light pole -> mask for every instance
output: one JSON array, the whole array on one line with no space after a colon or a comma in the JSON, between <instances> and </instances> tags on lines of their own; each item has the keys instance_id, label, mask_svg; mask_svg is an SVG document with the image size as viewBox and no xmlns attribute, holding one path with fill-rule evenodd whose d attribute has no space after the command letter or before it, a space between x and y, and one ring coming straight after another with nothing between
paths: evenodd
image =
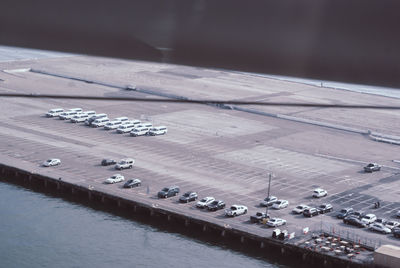
<instances>
[{"instance_id":1,"label":"light pole","mask_svg":"<svg viewBox=\"0 0 400 268\"><path fill-rule=\"evenodd\" d=\"M271 183L272 175L273 174L269 173L269 179L268 190L267 199L269 203L270 191L270 187ZM267 216L268 214L269 204L267 202L266 211Z\"/></svg>"}]
</instances>

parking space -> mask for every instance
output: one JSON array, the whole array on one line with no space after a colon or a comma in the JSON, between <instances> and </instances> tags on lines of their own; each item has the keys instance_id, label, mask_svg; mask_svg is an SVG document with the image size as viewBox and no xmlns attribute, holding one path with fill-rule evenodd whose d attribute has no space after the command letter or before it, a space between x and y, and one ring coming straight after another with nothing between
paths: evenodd
<instances>
[{"instance_id":1,"label":"parking space","mask_svg":"<svg viewBox=\"0 0 400 268\"><path fill-rule=\"evenodd\" d=\"M249 215L267 209L258 205L268 194L268 174L272 173L271 194L290 202L288 208L268 211L272 216L287 219L287 229L297 230L302 227L311 227L323 222L363 235L371 239L380 239L399 244L400 242L389 237L344 225L333 216L335 212L311 218L291 214L291 210L297 205L302 203L312 206L317 206L325 202L331 203L335 211L347 207L374 213L380 217L391 218L400 207L399 200L400 190L397 180L391 177L398 171L384 167L380 172L369 174L361 172L364 164L375 159L388 165L398 149L391 145L374 142L360 135L314 126L305 125L285 120L231 110L223 110L204 105L113 102L107 102L33 99L28 101L11 100L4 104L0 132L0 151L2 155L15 159L15 166L20 161L24 161L37 171L75 183L89 185L95 189L134 199L146 200L155 205L245 229L261 235L271 236L271 230L263 226L249 223ZM159 125L166 125L169 131L167 135L151 137L132 137L127 134L119 134L99 128L94 128L42 116L47 110L56 107L81 107L85 110L94 110L98 113L107 113L113 118L121 116L149 121ZM165 200L156 198L157 193L162 187L178 184L182 193L189 190L198 192L199 197L212 196L225 201L228 206L234 204L247 205L248 215L235 218L225 218L223 210L211 212L195 208L195 203L179 204L176 196ZM123 189L121 183L110 185L104 184L105 179L116 173L122 174L126 179L135 178L142 180L142 186L134 189ZM117 160L131 156L136 162L133 168L120 171L110 166L104 167L100 165L101 159L110 157ZM68 83L57 84L60 79L34 75L41 85L58 85L62 92L68 92ZM123 96L129 93L118 89L96 87L96 92L101 94ZM62 160L61 166L47 168L38 166L48 157L56 157ZM328 196L318 199L312 197L313 189L321 187L328 191ZM15 91L29 84L32 77L31 73L15 85ZM175 69L173 73L164 72L158 79L172 75L176 78ZM373 203L379 200L382 204L379 209L373 209ZM253 89L251 94L266 94L260 89ZM87 85L74 84L83 91L88 90ZM25 111L16 113L9 112L17 108ZM142 76L151 77L148 68ZM213 80L217 81L219 73L213 73ZM9 86L9 90L13 90L14 77Z\"/></svg>"}]
</instances>

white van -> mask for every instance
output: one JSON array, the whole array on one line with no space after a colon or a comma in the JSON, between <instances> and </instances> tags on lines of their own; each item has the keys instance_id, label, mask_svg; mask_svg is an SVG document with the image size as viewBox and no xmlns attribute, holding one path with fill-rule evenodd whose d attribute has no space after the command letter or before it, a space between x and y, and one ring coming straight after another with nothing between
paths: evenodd
<instances>
[{"instance_id":1,"label":"white van","mask_svg":"<svg viewBox=\"0 0 400 268\"><path fill-rule=\"evenodd\" d=\"M144 127L149 128L149 129L153 127L152 123L148 122L141 122L138 126L137 124L137 128Z\"/></svg>"},{"instance_id":2,"label":"white van","mask_svg":"<svg viewBox=\"0 0 400 268\"><path fill-rule=\"evenodd\" d=\"M123 122L119 121L114 120L112 121L107 122L104 126L104 129L107 130L117 129L122 123Z\"/></svg>"},{"instance_id":3,"label":"white van","mask_svg":"<svg viewBox=\"0 0 400 268\"><path fill-rule=\"evenodd\" d=\"M70 120L72 123L84 122L88 117L88 115L84 113L79 113L81 114L78 114L72 117Z\"/></svg>"},{"instance_id":4,"label":"white van","mask_svg":"<svg viewBox=\"0 0 400 268\"><path fill-rule=\"evenodd\" d=\"M107 117L107 114L101 113L103 114L95 114L94 116L90 117L87 119L86 118L85 125L91 126L89 125L93 124L91 123L98 119L105 118Z\"/></svg>"},{"instance_id":5,"label":"white van","mask_svg":"<svg viewBox=\"0 0 400 268\"><path fill-rule=\"evenodd\" d=\"M112 120L115 121L119 121L124 122L125 121L129 121L129 118L127 117L119 117Z\"/></svg>"},{"instance_id":6,"label":"white van","mask_svg":"<svg viewBox=\"0 0 400 268\"><path fill-rule=\"evenodd\" d=\"M102 117L104 118L97 119L91 123L91 127L95 127L95 128L104 126L106 123L110 122L109 118L106 117Z\"/></svg>"},{"instance_id":7,"label":"white van","mask_svg":"<svg viewBox=\"0 0 400 268\"><path fill-rule=\"evenodd\" d=\"M83 111L85 112L81 112L88 115L88 117L92 117L96 115L96 112L94 111Z\"/></svg>"},{"instance_id":8,"label":"white van","mask_svg":"<svg viewBox=\"0 0 400 268\"><path fill-rule=\"evenodd\" d=\"M57 108L49 110L46 114L47 117L54 117L58 116L65 111L63 110L65 109L60 108Z\"/></svg>"},{"instance_id":9,"label":"white van","mask_svg":"<svg viewBox=\"0 0 400 268\"><path fill-rule=\"evenodd\" d=\"M68 109L68 111L69 111L79 112L77 113L82 112L82 108L70 108L72 109Z\"/></svg>"},{"instance_id":10,"label":"white van","mask_svg":"<svg viewBox=\"0 0 400 268\"><path fill-rule=\"evenodd\" d=\"M71 119L71 118L81 112L73 111L67 111L65 112L64 112L59 115L59 119L63 120L67 120Z\"/></svg>"},{"instance_id":11,"label":"white van","mask_svg":"<svg viewBox=\"0 0 400 268\"><path fill-rule=\"evenodd\" d=\"M149 128L145 127L137 127L131 131L130 134L130 135L135 137L138 136L142 136L147 134L149 130Z\"/></svg>"},{"instance_id":12,"label":"white van","mask_svg":"<svg viewBox=\"0 0 400 268\"><path fill-rule=\"evenodd\" d=\"M136 126L136 125L132 123L127 123L129 124L124 124L119 126L117 130L117 133L127 133L132 131Z\"/></svg>"},{"instance_id":13,"label":"white van","mask_svg":"<svg viewBox=\"0 0 400 268\"><path fill-rule=\"evenodd\" d=\"M158 135L162 135L167 133L167 131L168 131L166 126L157 126L159 127L154 127L150 129L148 134L152 136Z\"/></svg>"}]
</instances>

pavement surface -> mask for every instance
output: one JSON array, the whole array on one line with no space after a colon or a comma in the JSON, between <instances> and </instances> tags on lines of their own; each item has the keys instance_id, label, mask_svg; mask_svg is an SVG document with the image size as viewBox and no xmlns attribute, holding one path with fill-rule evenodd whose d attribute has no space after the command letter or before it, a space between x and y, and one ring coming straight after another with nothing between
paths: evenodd
<instances>
[{"instance_id":1,"label":"pavement surface","mask_svg":"<svg viewBox=\"0 0 400 268\"><path fill-rule=\"evenodd\" d=\"M290 201L289 208L269 211L272 216L286 219L289 232L301 233L302 228L310 227L311 231L328 230L374 245L385 244L400 245L400 239L346 225L334 217L334 212L310 218L291 214L291 210L300 203L315 206L327 202L332 204L335 211L348 206L392 220L396 220L395 214L400 208L400 146L374 141L366 135L241 111L221 109L213 106L170 103L152 103L49 99L0 98L0 162L11 164L81 185L135 200L143 200L156 206L248 231L260 235L271 236L272 230L249 222L249 216L265 209L258 205L267 196L268 176L272 174L271 195ZM0 92L108 96L155 97L147 94L31 72L27 68L124 86L131 84L162 94L172 94L196 99L292 101L350 104L375 104L400 105L400 100L391 98L325 88L220 70L81 56L63 57L0 62ZM390 135L400 135L399 111L254 106L249 108L264 112L285 115ZM125 116L169 127L167 135L136 137L86 126L43 116L50 108L68 108L79 107L99 113L107 113L110 118ZM247 215L234 218L224 218L223 211L209 212L195 208L195 202L179 205L177 197L159 200L155 195L162 187L178 184L182 193L190 190L198 192L199 197L211 196L225 201L228 206L235 204L247 205L249 211ZM141 188L123 189L121 184L105 185L103 180L116 173L121 173L126 179L139 178L143 182ZM121 159L131 157L137 160L133 169L117 171L111 166L103 167L99 164L103 158ZM380 172L364 173L363 167L371 161L384 165ZM48 168L40 167L46 158L61 158L61 166ZM312 198L313 188L321 187L328 191L328 196L320 199ZM380 200L381 208L373 209L373 203Z\"/></svg>"}]
</instances>

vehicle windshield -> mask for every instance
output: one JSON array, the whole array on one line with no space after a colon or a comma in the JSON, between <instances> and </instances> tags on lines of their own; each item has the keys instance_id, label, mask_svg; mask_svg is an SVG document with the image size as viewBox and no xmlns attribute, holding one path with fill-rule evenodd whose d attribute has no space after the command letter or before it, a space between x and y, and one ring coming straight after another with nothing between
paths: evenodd
<instances>
[{"instance_id":1,"label":"vehicle windshield","mask_svg":"<svg viewBox=\"0 0 400 268\"><path fill-rule=\"evenodd\" d=\"M217 205L218 203L218 201L214 201L210 204L213 205Z\"/></svg>"},{"instance_id":2,"label":"vehicle windshield","mask_svg":"<svg viewBox=\"0 0 400 268\"><path fill-rule=\"evenodd\" d=\"M126 164L128 162L124 161L120 161L119 164Z\"/></svg>"},{"instance_id":3,"label":"vehicle windshield","mask_svg":"<svg viewBox=\"0 0 400 268\"><path fill-rule=\"evenodd\" d=\"M191 196L190 195L190 193L186 193L182 196L187 197Z\"/></svg>"},{"instance_id":4,"label":"vehicle windshield","mask_svg":"<svg viewBox=\"0 0 400 268\"><path fill-rule=\"evenodd\" d=\"M160 191L166 192L170 189L167 188L164 188Z\"/></svg>"},{"instance_id":5,"label":"vehicle windshield","mask_svg":"<svg viewBox=\"0 0 400 268\"><path fill-rule=\"evenodd\" d=\"M260 212L258 212L257 211L256 216L261 216L264 215Z\"/></svg>"},{"instance_id":6,"label":"vehicle windshield","mask_svg":"<svg viewBox=\"0 0 400 268\"><path fill-rule=\"evenodd\" d=\"M233 206L232 205L231 210L236 210L237 208Z\"/></svg>"},{"instance_id":7,"label":"vehicle windshield","mask_svg":"<svg viewBox=\"0 0 400 268\"><path fill-rule=\"evenodd\" d=\"M116 179L118 177L114 175L115 176L111 176L111 179Z\"/></svg>"},{"instance_id":8,"label":"vehicle windshield","mask_svg":"<svg viewBox=\"0 0 400 268\"><path fill-rule=\"evenodd\" d=\"M53 161L51 160L53 159L49 159L45 162L49 162L48 163Z\"/></svg>"},{"instance_id":9,"label":"vehicle windshield","mask_svg":"<svg viewBox=\"0 0 400 268\"><path fill-rule=\"evenodd\" d=\"M303 209L303 206L300 205L295 208L299 209Z\"/></svg>"},{"instance_id":10,"label":"vehicle windshield","mask_svg":"<svg viewBox=\"0 0 400 268\"><path fill-rule=\"evenodd\" d=\"M127 183L132 183L134 181L132 180L128 180Z\"/></svg>"}]
</instances>

